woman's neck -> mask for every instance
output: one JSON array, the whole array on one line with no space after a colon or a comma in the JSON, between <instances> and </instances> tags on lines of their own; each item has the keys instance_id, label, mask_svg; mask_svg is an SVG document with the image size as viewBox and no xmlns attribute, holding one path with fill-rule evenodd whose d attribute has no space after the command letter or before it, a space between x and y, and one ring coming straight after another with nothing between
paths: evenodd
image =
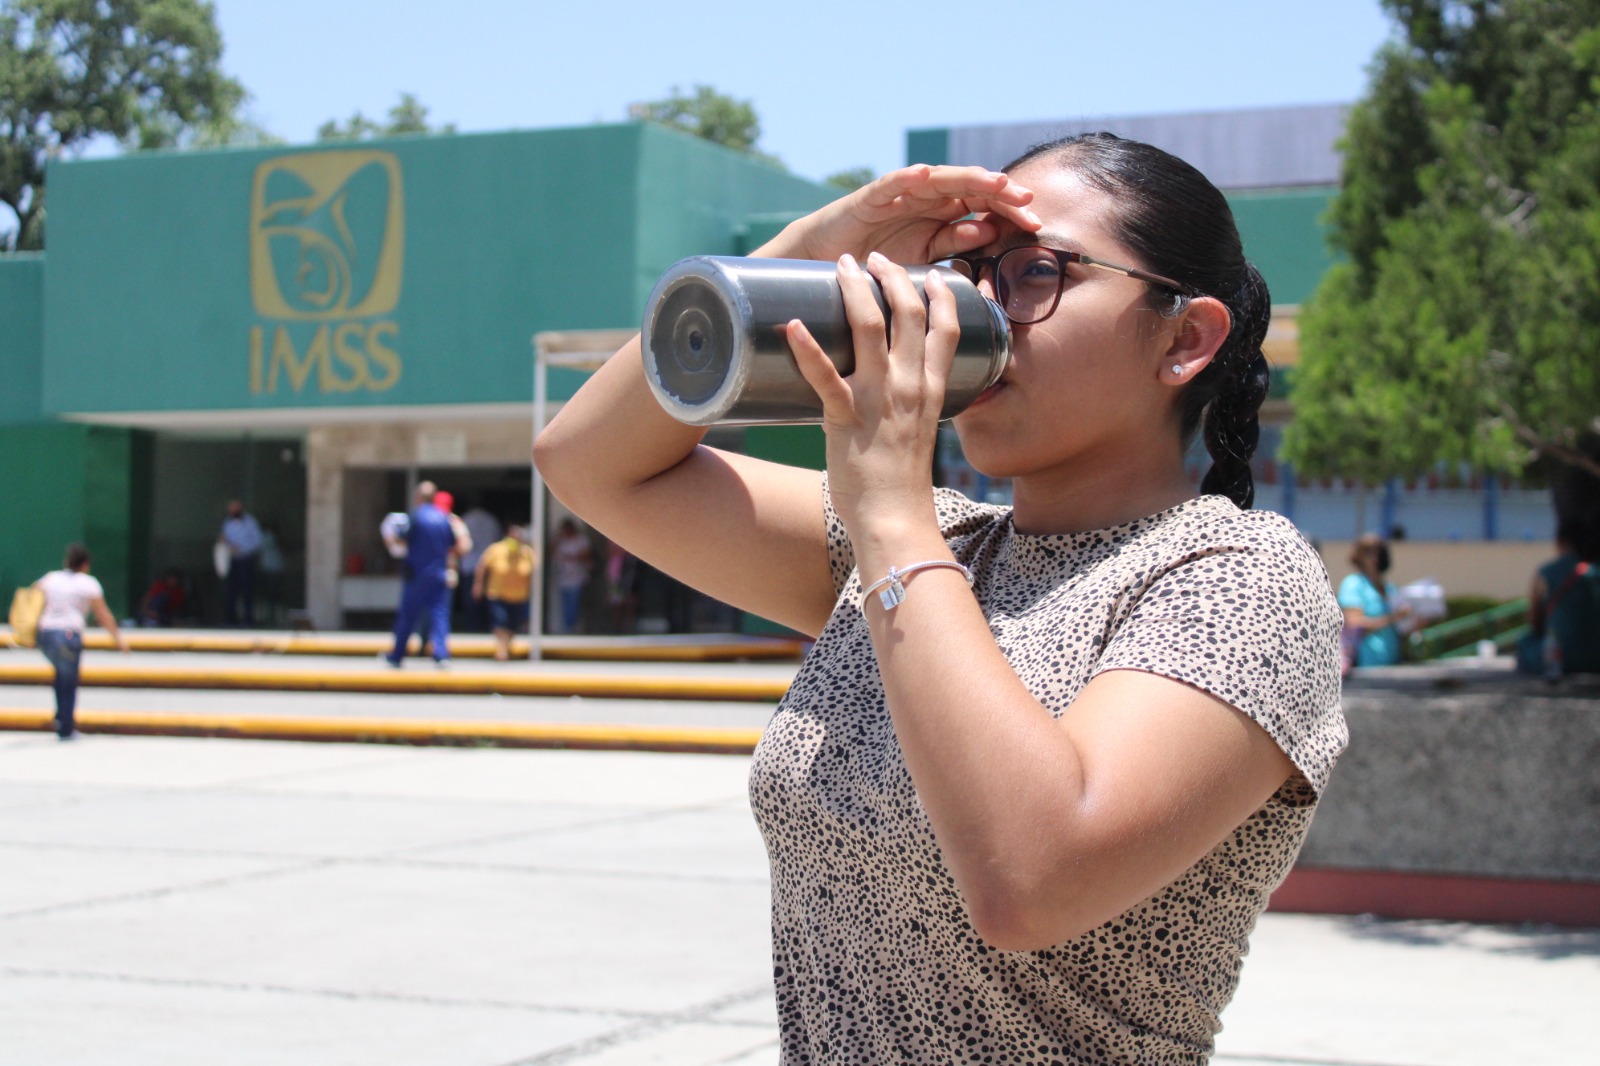
<instances>
[{"instance_id":1,"label":"woman's neck","mask_svg":"<svg viewBox=\"0 0 1600 1066\"><path fill-rule=\"evenodd\" d=\"M1081 532L1121 525L1178 505L1199 496L1180 461L1149 464L1152 469L1132 470L1126 464L1116 467L1083 460L1070 471L1060 469L1017 477L1013 483L1013 524L1019 532L1033 535Z\"/></svg>"}]
</instances>

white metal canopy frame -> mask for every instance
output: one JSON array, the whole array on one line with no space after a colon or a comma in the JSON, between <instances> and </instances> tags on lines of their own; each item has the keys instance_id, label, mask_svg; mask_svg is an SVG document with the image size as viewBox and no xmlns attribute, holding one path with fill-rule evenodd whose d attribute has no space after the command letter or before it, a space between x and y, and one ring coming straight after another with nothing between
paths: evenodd
<instances>
[{"instance_id":1,"label":"white metal canopy frame","mask_svg":"<svg viewBox=\"0 0 1600 1066\"><path fill-rule=\"evenodd\" d=\"M534 382L533 441L537 440L548 420L548 372L553 368L592 372L604 364L638 332L633 329L577 331L543 331L533 335L534 363ZM544 614L544 589L546 522L545 486L536 465L530 462L532 473L532 525L530 536L536 546L537 556L530 589L529 658L536 661L542 658Z\"/></svg>"}]
</instances>

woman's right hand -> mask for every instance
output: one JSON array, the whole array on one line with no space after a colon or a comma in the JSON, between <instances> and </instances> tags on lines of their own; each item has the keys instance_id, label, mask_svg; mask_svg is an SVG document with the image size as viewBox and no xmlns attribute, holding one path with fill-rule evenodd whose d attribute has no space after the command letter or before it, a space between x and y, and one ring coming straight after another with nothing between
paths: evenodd
<instances>
[{"instance_id":1,"label":"woman's right hand","mask_svg":"<svg viewBox=\"0 0 1600 1066\"><path fill-rule=\"evenodd\" d=\"M1000 232L992 218L1002 218L1029 233L1038 231L1042 224L1028 207L1034 194L1005 175L978 167L933 166L920 164L893 171L790 224L778 236L755 252L754 256L832 261L848 255L863 261L874 251L899 264L923 264L975 249L993 241Z\"/></svg>"}]
</instances>

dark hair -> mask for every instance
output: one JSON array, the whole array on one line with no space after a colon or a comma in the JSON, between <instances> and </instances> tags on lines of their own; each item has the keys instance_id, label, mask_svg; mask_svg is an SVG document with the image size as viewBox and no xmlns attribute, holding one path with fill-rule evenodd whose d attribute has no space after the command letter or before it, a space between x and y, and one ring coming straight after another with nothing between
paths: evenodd
<instances>
[{"instance_id":1,"label":"dark hair","mask_svg":"<svg viewBox=\"0 0 1600 1066\"><path fill-rule=\"evenodd\" d=\"M1143 268L1184 284L1225 304L1231 314L1231 330L1210 363L1185 387L1180 398L1181 436L1187 443L1201 427L1212 464L1203 481L1202 492L1226 495L1242 508L1250 508L1255 497L1250 462L1259 441L1259 409L1268 392L1270 372L1261 348L1270 318L1270 293L1258 270L1246 260L1231 209L1220 191L1193 166L1155 146L1101 132L1072 136L1037 145L1003 168L1008 172L1045 156L1115 198L1117 206L1112 225L1116 237L1139 257ZM1182 298L1158 286L1151 286L1152 305L1164 315L1174 315L1185 305Z\"/></svg>"},{"instance_id":2,"label":"dark hair","mask_svg":"<svg viewBox=\"0 0 1600 1066\"><path fill-rule=\"evenodd\" d=\"M1350 563L1359 569L1365 552L1370 551L1374 553L1374 567L1381 574L1387 573L1393 563L1388 542L1376 533L1364 533L1351 544Z\"/></svg>"},{"instance_id":3,"label":"dark hair","mask_svg":"<svg viewBox=\"0 0 1600 1066\"><path fill-rule=\"evenodd\" d=\"M68 546L65 553L64 565L66 570L79 571L91 562L91 556L87 548L82 543L73 543Z\"/></svg>"},{"instance_id":4,"label":"dark hair","mask_svg":"<svg viewBox=\"0 0 1600 1066\"><path fill-rule=\"evenodd\" d=\"M1588 561L1600 561L1600 479L1583 467L1572 463L1562 469L1552 478L1552 496L1557 523L1558 539L1565 540L1581 559ZM1600 435L1589 434L1580 439L1577 450L1580 455L1600 462Z\"/></svg>"}]
</instances>

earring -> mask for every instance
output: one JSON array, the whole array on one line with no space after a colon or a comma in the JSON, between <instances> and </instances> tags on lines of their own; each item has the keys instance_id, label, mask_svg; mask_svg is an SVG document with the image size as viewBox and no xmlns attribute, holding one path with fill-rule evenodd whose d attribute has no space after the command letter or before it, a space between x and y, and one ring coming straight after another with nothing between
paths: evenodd
<instances>
[{"instance_id":1,"label":"earring","mask_svg":"<svg viewBox=\"0 0 1600 1066\"><path fill-rule=\"evenodd\" d=\"M1178 364L1173 364L1171 368L1172 375L1181 376L1183 367Z\"/></svg>"}]
</instances>

